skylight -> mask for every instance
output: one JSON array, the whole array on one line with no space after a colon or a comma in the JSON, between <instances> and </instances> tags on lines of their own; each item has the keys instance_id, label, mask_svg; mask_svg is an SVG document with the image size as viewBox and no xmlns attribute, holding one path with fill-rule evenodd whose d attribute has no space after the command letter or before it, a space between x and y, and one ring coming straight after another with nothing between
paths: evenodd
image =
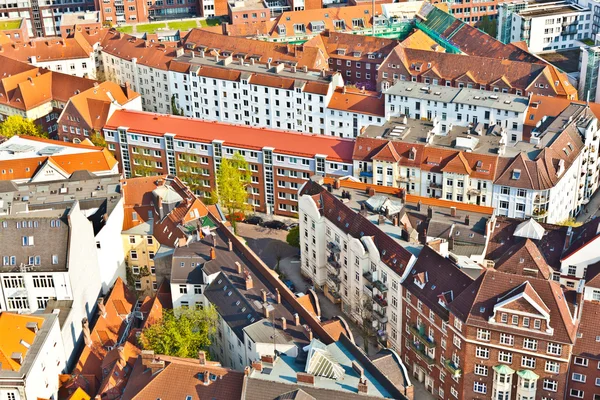
<instances>
[{"instance_id":1,"label":"skylight","mask_svg":"<svg viewBox=\"0 0 600 400\"><path fill-rule=\"evenodd\" d=\"M513 180L517 180L520 179L521 174L521 170L519 169L514 169L512 173L512 178Z\"/></svg>"}]
</instances>

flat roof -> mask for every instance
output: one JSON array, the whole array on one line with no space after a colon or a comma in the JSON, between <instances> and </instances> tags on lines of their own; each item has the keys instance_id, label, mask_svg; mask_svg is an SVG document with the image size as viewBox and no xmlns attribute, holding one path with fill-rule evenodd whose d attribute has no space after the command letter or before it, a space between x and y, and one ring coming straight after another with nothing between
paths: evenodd
<instances>
[{"instance_id":1,"label":"flat roof","mask_svg":"<svg viewBox=\"0 0 600 400\"><path fill-rule=\"evenodd\" d=\"M232 12L249 11L256 10L269 9L262 0L238 0L233 2L229 2L228 5Z\"/></svg>"},{"instance_id":2,"label":"flat roof","mask_svg":"<svg viewBox=\"0 0 600 400\"><path fill-rule=\"evenodd\" d=\"M0 145L0 160L10 160L32 158L43 156L48 156L97 152L101 149L92 147L92 146L65 144L59 141L37 140L14 136L9 139Z\"/></svg>"},{"instance_id":3,"label":"flat roof","mask_svg":"<svg viewBox=\"0 0 600 400\"><path fill-rule=\"evenodd\" d=\"M521 17L528 18L542 17L567 14L578 13L591 12L591 10L581 6L577 4L570 3L566 3L550 5L546 3L536 4L528 6L525 10L523 10L518 13Z\"/></svg>"}]
</instances>

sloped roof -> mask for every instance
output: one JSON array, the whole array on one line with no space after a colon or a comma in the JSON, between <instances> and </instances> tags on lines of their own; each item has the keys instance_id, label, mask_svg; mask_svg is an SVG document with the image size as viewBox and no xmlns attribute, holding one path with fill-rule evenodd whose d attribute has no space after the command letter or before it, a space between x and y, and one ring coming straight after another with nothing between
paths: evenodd
<instances>
[{"instance_id":1,"label":"sloped roof","mask_svg":"<svg viewBox=\"0 0 600 400\"><path fill-rule=\"evenodd\" d=\"M59 60L90 59L93 50L90 44L85 40L80 37L81 33L76 32L74 37L44 38L37 38L27 42L7 44L0 47L0 51L5 56L25 63L29 62L32 57L36 57L36 62L49 62Z\"/></svg>"},{"instance_id":2,"label":"sloped roof","mask_svg":"<svg viewBox=\"0 0 600 400\"><path fill-rule=\"evenodd\" d=\"M31 346L33 346L36 336L36 332L32 329L28 327L28 324L35 324L37 329L41 329L45 319L41 317L37 317L30 315L24 315L7 312L2 312L0 315L0 332L2 332L2 339L0 342L0 370L19 372L22 363L12 358L13 353L20 353L22 361L24 361Z\"/></svg>"},{"instance_id":3,"label":"sloped roof","mask_svg":"<svg viewBox=\"0 0 600 400\"><path fill-rule=\"evenodd\" d=\"M569 246L562 258L563 261L586 246L600 236L600 218L595 218L586 222L580 226L573 228L572 233L571 241Z\"/></svg>"},{"instance_id":4,"label":"sloped roof","mask_svg":"<svg viewBox=\"0 0 600 400\"><path fill-rule=\"evenodd\" d=\"M546 279L551 279L553 270L546 262L539 249L531 239L528 238L517 243L506 252L499 260L495 262L495 269L505 272L527 276L537 276Z\"/></svg>"},{"instance_id":5,"label":"sloped roof","mask_svg":"<svg viewBox=\"0 0 600 400\"><path fill-rule=\"evenodd\" d=\"M582 303L583 308L578 329L578 336L573 351L573 356L580 356L600 361L600 341L597 340L598 335L600 335L600 302L590 301L586 301Z\"/></svg>"},{"instance_id":6,"label":"sloped roof","mask_svg":"<svg viewBox=\"0 0 600 400\"><path fill-rule=\"evenodd\" d=\"M532 239L536 240L540 240L544 235L545 231L543 227L537 222L532 218L531 218L519 224L514 231L514 235L519 237Z\"/></svg>"},{"instance_id":7,"label":"sloped roof","mask_svg":"<svg viewBox=\"0 0 600 400\"><path fill-rule=\"evenodd\" d=\"M381 117L385 117L385 96L381 95L377 92L353 90L349 88L344 89L339 87L334 90L334 92L329 103L328 108L337 110L370 115Z\"/></svg>"}]
</instances>

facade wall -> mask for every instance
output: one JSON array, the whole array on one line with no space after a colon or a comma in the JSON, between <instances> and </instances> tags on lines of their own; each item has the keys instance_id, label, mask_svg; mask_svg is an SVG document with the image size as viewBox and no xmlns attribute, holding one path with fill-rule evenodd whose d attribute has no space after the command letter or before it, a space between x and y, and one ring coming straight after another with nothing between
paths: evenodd
<instances>
[{"instance_id":1,"label":"facade wall","mask_svg":"<svg viewBox=\"0 0 600 400\"><path fill-rule=\"evenodd\" d=\"M128 275L132 276L135 289L146 294L150 294L156 291L158 283L156 280L156 274L154 262L154 257L160 245L156 239L151 235L129 234L124 232L122 235L122 246L124 250L125 267ZM149 223L153 223L152 219Z\"/></svg>"},{"instance_id":2,"label":"facade wall","mask_svg":"<svg viewBox=\"0 0 600 400\"><path fill-rule=\"evenodd\" d=\"M106 294L114 284L117 278L120 277L126 282L125 255L121 238L121 233L124 219L123 198L121 198L110 214L103 228L97 233L95 238L102 285L102 293Z\"/></svg>"}]
</instances>

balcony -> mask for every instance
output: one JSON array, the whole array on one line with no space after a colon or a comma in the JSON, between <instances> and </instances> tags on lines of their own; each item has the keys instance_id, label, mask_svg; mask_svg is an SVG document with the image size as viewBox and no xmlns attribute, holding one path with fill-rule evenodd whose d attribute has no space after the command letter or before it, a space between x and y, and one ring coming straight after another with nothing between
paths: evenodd
<instances>
[{"instance_id":1,"label":"balcony","mask_svg":"<svg viewBox=\"0 0 600 400\"><path fill-rule=\"evenodd\" d=\"M449 359L444 362L444 367L454 376L460 376L461 374L461 369L457 366L454 363L451 359Z\"/></svg>"},{"instance_id":2,"label":"balcony","mask_svg":"<svg viewBox=\"0 0 600 400\"><path fill-rule=\"evenodd\" d=\"M360 169L359 172L359 176L362 177L371 177L373 176L373 172L372 170Z\"/></svg>"},{"instance_id":3,"label":"balcony","mask_svg":"<svg viewBox=\"0 0 600 400\"><path fill-rule=\"evenodd\" d=\"M415 177L413 176L399 176L395 179L398 181L403 182L410 182L415 180Z\"/></svg>"},{"instance_id":4,"label":"balcony","mask_svg":"<svg viewBox=\"0 0 600 400\"><path fill-rule=\"evenodd\" d=\"M333 253L340 253L341 250L339 246L336 242L330 241L327 245L327 249L331 251Z\"/></svg>"},{"instance_id":5,"label":"balcony","mask_svg":"<svg viewBox=\"0 0 600 400\"><path fill-rule=\"evenodd\" d=\"M383 296L379 295L375 295L374 294L373 299L380 307L387 307L388 304L386 299Z\"/></svg>"},{"instance_id":6,"label":"balcony","mask_svg":"<svg viewBox=\"0 0 600 400\"><path fill-rule=\"evenodd\" d=\"M378 332L377 330L377 336L379 341L383 342L387 340L387 332L383 330L379 330Z\"/></svg>"},{"instance_id":7,"label":"balcony","mask_svg":"<svg viewBox=\"0 0 600 400\"><path fill-rule=\"evenodd\" d=\"M417 341L415 342L411 341L410 344L411 349L415 352L417 356L427 363L429 365L431 365L435 364L435 360L428 355L426 351L426 348L421 342Z\"/></svg>"},{"instance_id":8,"label":"balcony","mask_svg":"<svg viewBox=\"0 0 600 400\"><path fill-rule=\"evenodd\" d=\"M363 276L367 282L373 283L374 282L372 272L370 271L368 271L364 273ZM372 287L371 288L372 290Z\"/></svg>"},{"instance_id":9,"label":"balcony","mask_svg":"<svg viewBox=\"0 0 600 400\"><path fill-rule=\"evenodd\" d=\"M339 285L341 282L340 278L335 274L333 274L329 273L328 276L329 280L335 284L335 285Z\"/></svg>"},{"instance_id":10,"label":"balcony","mask_svg":"<svg viewBox=\"0 0 600 400\"><path fill-rule=\"evenodd\" d=\"M418 326L414 325L410 325L409 328L411 332L417 339L427 347L431 348L436 346L436 344L425 332L425 326L423 325Z\"/></svg>"},{"instance_id":11,"label":"balcony","mask_svg":"<svg viewBox=\"0 0 600 400\"><path fill-rule=\"evenodd\" d=\"M470 195L476 196L480 195L481 191L479 189L471 188L469 190L468 188L467 194Z\"/></svg>"},{"instance_id":12,"label":"balcony","mask_svg":"<svg viewBox=\"0 0 600 400\"><path fill-rule=\"evenodd\" d=\"M435 189L442 189L442 185L441 183L433 182L429 182L429 187Z\"/></svg>"},{"instance_id":13,"label":"balcony","mask_svg":"<svg viewBox=\"0 0 600 400\"><path fill-rule=\"evenodd\" d=\"M336 258L330 255L327 259L327 263L337 271L338 271L341 269L341 265L336 259Z\"/></svg>"},{"instance_id":14,"label":"balcony","mask_svg":"<svg viewBox=\"0 0 600 400\"><path fill-rule=\"evenodd\" d=\"M388 287L382 282L378 280L377 279L374 283L373 281L373 286L381 292L383 293L388 291Z\"/></svg>"},{"instance_id":15,"label":"balcony","mask_svg":"<svg viewBox=\"0 0 600 400\"><path fill-rule=\"evenodd\" d=\"M383 324L387 323L388 321L388 320L387 316L383 313L377 310L373 310L373 315L377 321L378 321Z\"/></svg>"}]
</instances>

